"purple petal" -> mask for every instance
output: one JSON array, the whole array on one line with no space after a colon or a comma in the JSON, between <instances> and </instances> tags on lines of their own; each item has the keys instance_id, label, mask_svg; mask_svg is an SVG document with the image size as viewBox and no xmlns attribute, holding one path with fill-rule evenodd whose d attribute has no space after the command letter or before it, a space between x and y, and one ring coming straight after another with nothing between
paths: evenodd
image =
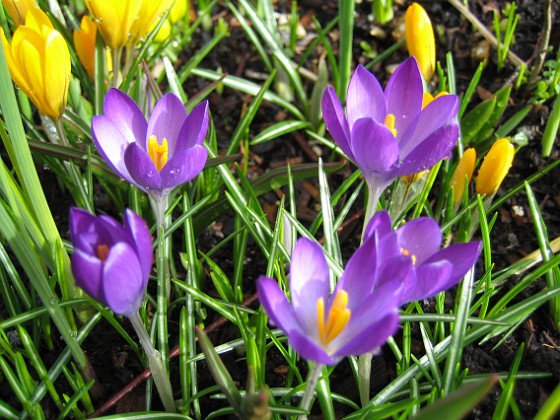
<instances>
[{"instance_id":1,"label":"purple petal","mask_svg":"<svg viewBox=\"0 0 560 420\"><path fill-rule=\"evenodd\" d=\"M414 283L409 286L404 286L401 297L401 304L405 304L413 301L425 299L435 296L436 294L453 286L458 281L452 281L451 274L453 269L452 265L449 261L441 260L427 264L423 264L416 269L416 279Z\"/></svg>"},{"instance_id":2,"label":"purple petal","mask_svg":"<svg viewBox=\"0 0 560 420\"><path fill-rule=\"evenodd\" d=\"M354 160L354 155L352 151L350 140L350 129L339 100L333 87L329 86L322 95L322 110L325 126L337 144L350 159Z\"/></svg>"},{"instance_id":3,"label":"purple petal","mask_svg":"<svg viewBox=\"0 0 560 420\"><path fill-rule=\"evenodd\" d=\"M208 127L209 121L208 113L209 107L208 101L206 99L195 107L188 116L179 133L176 150L180 151L186 149L192 148L196 145L201 145L206 135Z\"/></svg>"},{"instance_id":4,"label":"purple petal","mask_svg":"<svg viewBox=\"0 0 560 420\"><path fill-rule=\"evenodd\" d=\"M422 109L423 89L422 78L416 61L414 57L410 57L402 63L388 81L385 91L385 96L387 103L387 113L395 115L395 126L399 140Z\"/></svg>"},{"instance_id":5,"label":"purple petal","mask_svg":"<svg viewBox=\"0 0 560 420\"><path fill-rule=\"evenodd\" d=\"M69 222L70 232L70 236L73 243L78 238L81 233L87 231L97 218L87 211L83 209L75 207L70 208L70 218Z\"/></svg>"},{"instance_id":6,"label":"purple petal","mask_svg":"<svg viewBox=\"0 0 560 420\"><path fill-rule=\"evenodd\" d=\"M371 119L363 118L356 121L352 128L352 137L353 141L352 146L356 164L362 171L365 178L372 174L383 173L398 160L399 152L397 141L389 129L383 125Z\"/></svg>"},{"instance_id":7,"label":"purple petal","mask_svg":"<svg viewBox=\"0 0 560 420\"><path fill-rule=\"evenodd\" d=\"M383 261L378 270L378 277L379 279L375 285L376 289L373 291L374 295L378 293L377 289L383 288L389 283L396 279L397 283L393 285L394 292L402 288L406 288L408 284L413 283L415 279L415 270L411 258L403 256L398 256L389 258Z\"/></svg>"},{"instance_id":8,"label":"purple petal","mask_svg":"<svg viewBox=\"0 0 560 420\"><path fill-rule=\"evenodd\" d=\"M395 177L400 176L406 176L414 174L430 168L441 160L449 157L459 137L459 129L457 123L453 123L440 128L433 132L405 157L402 163L403 164L390 173Z\"/></svg>"},{"instance_id":9,"label":"purple petal","mask_svg":"<svg viewBox=\"0 0 560 420\"><path fill-rule=\"evenodd\" d=\"M182 150L178 150L176 154L170 159L162 169L160 173L162 186L164 188L172 188L185 183L193 179L203 170L206 163L208 151L202 146L196 144L193 148Z\"/></svg>"},{"instance_id":10,"label":"purple petal","mask_svg":"<svg viewBox=\"0 0 560 420\"><path fill-rule=\"evenodd\" d=\"M370 118L380 123L384 122L387 111L384 93L381 86L375 76L364 68L360 64L356 69L349 83L347 94L347 102L346 106L349 126L352 127L358 119L365 118Z\"/></svg>"},{"instance_id":11,"label":"purple petal","mask_svg":"<svg viewBox=\"0 0 560 420\"><path fill-rule=\"evenodd\" d=\"M441 260L448 260L452 265L453 270L451 274L451 281L457 281L463 277L475 264L479 256L482 247L481 242L477 241L473 242L455 244L441 250L426 260L426 264Z\"/></svg>"},{"instance_id":12,"label":"purple petal","mask_svg":"<svg viewBox=\"0 0 560 420\"><path fill-rule=\"evenodd\" d=\"M257 291L260 302L271 322L287 334L291 331L296 330L300 330L301 328L292 306L288 301L285 295L277 284L275 280L260 275L257 281Z\"/></svg>"},{"instance_id":13,"label":"purple petal","mask_svg":"<svg viewBox=\"0 0 560 420\"><path fill-rule=\"evenodd\" d=\"M410 256L415 255L417 265L421 264L435 253L439 251L441 245L442 237L440 228L436 221L427 217L422 217L408 222L397 230L398 242L403 253L408 252Z\"/></svg>"},{"instance_id":14,"label":"purple petal","mask_svg":"<svg viewBox=\"0 0 560 420\"><path fill-rule=\"evenodd\" d=\"M102 279L103 265L100 259L79 249L75 249L71 259L71 268L77 285L85 291L88 295L106 305L102 291Z\"/></svg>"},{"instance_id":15,"label":"purple petal","mask_svg":"<svg viewBox=\"0 0 560 420\"><path fill-rule=\"evenodd\" d=\"M137 104L127 95L123 92L112 87L107 93L104 100L104 116L112 121L115 126L128 143L133 142L139 142L141 146L145 148L145 140L147 125L146 119Z\"/></svg>"},{"instance_id":16,"label":"purple petal","mask_svg":"<svg viewBox=\"0 0 560 420\"><path fill-rule=\"evenodd\" d=\"M131 176L139 187L144 190L162 190L162 182L160 174L145 150L140 147L137 143L132 143L125 149L124 160L127 168Z\"/></svg>"},{"instance_id":17,"label":"purple petal","mask_svg":"<svg viewBox=\"0 0 560 420\"><path fill-rule=\"evenodd\" d=\"M299 320L309 330L315 330L317 327L317 302L319 298L323 298L326 307L329 294L329 272L327 262L322 249L318 244L306 238L301 238L297 241L292 254L292 258L290 266L290 292L292 304Z\"/></svg>"},{"instance_id":18,"label":"purple petal","mask_svg":"<svg viewBox=\"0 0 560 420\"><path fill-rule=\"evenodd\" d=\"M367 241L375 232L379 237L382 237L393 231L392 228L392 223L389 214L386 210L382 210L375 213L368 223L364 232L363 242Z\"/></svg>"},{"instance_id":19,"label":"purple petal","mask_svg":"<svg viewBox=\"0 0 560 420\"><path fill-rule=\"evenodd\" d=\"M309 337L293 330L288 336L289 341L292 346L299 354L304 359L327 365L333 365L338 362L337 358L332 357L319 345Z\"/></svg>"},{"instance_id":20,"label":"purple petal","mask_svg":"<svg viewBox=\"0 0 560 420\"><path fill-rule=\"evenodd\" d=\"M182 127L187 118L186 111L182 102L176 95L169 93L160 98L156 104L149 119L145 142L150 136L155 135L160 144L164 138L168 140L168 156L172 157L175 151L178 138ZM144 143L143 148L146 149L146 143Z\"/></svg>"},{"instance_id":21,"label":"purple petal","mask_svg":"<svg viewBox=\"0 0 560 420\"><path fill-rule=\"evenodd\" d=\"M456 120L458 109L458 99L456 95L445 95L435 99L425 108L420 112L416 125L404 133L399 143L401 159L405 159L408 155L435 131L442 127L451 124L456 124Z\"/></svg>"},{"instance_id":22,"label":"purple petal","mask_svg":"<svg viewBox=\"0 0 560 420\"><path fill-rule=\"evenodd\" d=\"M136 252L128 243L120 242L111 248L104 265L103 280L102 287L107 304L116 314L126 315L137 311L140 305L145 292L145 286L142 277L142 270Z\"/></svg>"},{"instance_id":23,"label":"purple petal","mask_svg":"<svg viewBox=\"0 0 560 420\"><path fill-rule=\"evenodd\" d=\"M148 226L144 219L128 208L125 214L124 223L125 229L131 234L141 266L142 272L142 278L146 286L151 271L153 260L153 251L152 247L153 243L151 234Z\"/></svg>"},{"instance_id":24,"label":"purple petal","mask_svg":"<svg viewBox=\"0 0 560 420\"><path fill-rule=\"evenodd\" d=\"M128 182L136 185L129 173L124 162L124 155L126 148L130 143L121 132L111 119L103 115L97 115L92 120L92 134L94 143L100 155L105 161L111 169Z\"/></svg>"}]
</instances>

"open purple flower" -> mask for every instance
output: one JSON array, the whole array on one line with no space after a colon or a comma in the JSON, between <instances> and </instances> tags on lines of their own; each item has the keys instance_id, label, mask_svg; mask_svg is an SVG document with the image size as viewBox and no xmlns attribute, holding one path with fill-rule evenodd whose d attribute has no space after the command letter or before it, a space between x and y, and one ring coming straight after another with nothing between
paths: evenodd
<instances>
[{"instance_id":1,"label":"open purple flower","mask_svg":"<svg viewBox=\"0 0 560 420\"><path fill-rule=\"evenodd\" d=\"M364 233L364 243L369 242L371 237L377 237L379 242L378 249L383 252L382 258L389 259L400 255L409 258L414 268L412 274L402 278L403 284L399 305L431 297L455 285L475 263L481 251L481 245L479 241L455 244L441 249L442 235L440 228L434 219L426 217L411 220L395 231L392 230L390 217L386 211L380 211L373 216Z\"/></svg>"},{"instance_id":2,"label":"open purple flower","mask_svg":"<svg viewBox=\"0 0 560 420\"><path fill-rule=\"evenodd\" d=\"M399 66L388 82L384 91L376 78L362 66L358 66L351 79L347 93L346 116L333 88L329 87L325 90L322 100L322 110L326 127L337 144L348 157L362 170L371 192L376 196L375 201L392 180L398 177L411 175L427 169L449 155L459 136L459 130L457 121L458 99L456 95L445 95L438 97L423 108L423 90L422 79L415 57L410 57Z\"/></svg>"},{"instance_id":3,"label":"open purple flower","mask_svg":"<svg viewBox=\"0 0 560 420\"><path fill-rule=\"evenodd\" d=\"M294 248L290 268L290 286L291 304L287 299L275 280L262 276L258 279L257 288L260 301L271 321L287 335L291 345L303 358L323 364L335 364L342 357L370 352L385 343L398 327L398 308L403 280L412 271L412 262L401 254L389 264L376 258L377 238L374 232L371 238L358 249L350 260L332 295L329 295L329 271L324 254L320 246L306 238L299 239Z\"/></svg>"},{"instance_id":4,"label":"open purple flower","mask_svg":"<svg viewBox=\"0 0 560 420\"><path fill-rule=\"evenodd\" d=\"M181 100L174 94L166 94L156 104L148 122L137 104L126 94L113 88L108 91L104 101L104 114L95 116L92 121L93 139L101 155L111 168L126 180L157 199L165 196L175 187L191 180L201 172L206 162L208 152L202 145L208 126L208 102L204 101L187 114Z\"/></svg>"},{"instance_id":5,"label":"open purple flower","mask_svg":"<svg viewBox=\"0 0 560 420\"><path fill-rule=\"evenodd\" d=\"M115 313L129 316L137 312L143 299L147 285L153 261L152 240L149 229L145 221L130 209L125 212L124 226L109 216L101 216L97 217L82 209L72 208L70 212L70 232L74 250L71 261L72 269L77 285L98 301L110 307Z\"/></svg>"}]
</instances>

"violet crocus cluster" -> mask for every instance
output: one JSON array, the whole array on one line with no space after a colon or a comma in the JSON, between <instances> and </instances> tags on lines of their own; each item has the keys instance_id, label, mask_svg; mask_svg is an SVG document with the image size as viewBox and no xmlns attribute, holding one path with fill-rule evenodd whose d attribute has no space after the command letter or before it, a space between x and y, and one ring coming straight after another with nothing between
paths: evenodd
<instances>
[{"instance_id":1,"label":"violet crocus cluster","mask_svg":"<svg viewBox=\"0 0 560 420\"><path fill-rule=\"evenodd\" d=\"M293 251L289 277L290 303L275 280L263 276L259 278L257 286L260 301L270 320L286 334L292 346L303 358L322 364L335 364L342 357L367 353L382 345L397 330L399 321L398 308L405 303L430 297L455 285L475 263L481 248L480 242L457 244L441 249L441 230L435 221L429 218L421 218L410 221L394 232L388 212L382 211L374 215L366 227L363 242L350 259L333 293L329 294L329 271L326 259L320 246L306 238L299 239Z\"/></svg>"},{"instance_id":2,"label":"violet crocus cluster","mask_svg":"<svg viewBox=\"0 0 560 420\"><path fill-rule=\"evenodd\" d=\"M97 217L82 209L72 208L70 212L70 232L74 250L71 261L72 269L77 285L83 289L92 297L110 308L117 314L129 316L136 314L144 297L148 282L153 260L152 239L149 228L145 221L132 210L126 210L123 226L114 219L104 215Z\"/></svg>"},{"instance_id":3,"label":"violet crocus cluster","mask_svg":"<svg viewBox=\"0 0 560 420\"><path fill-rule=\"evenodd\" d=\"M124 179L147 193L156 200L161 200L174 188L195 178L204 168L207 158L207 151L202 144L208 128L208 103L205 101L196 106L188 116L182 101L174 94L166 94L157 102L148 122L136 103L126 94L114 88L108 91L104 101L104 114L93 117L92 124L93 140L100 154L111 168Z\"/></svg>"},{"instance_id":4,"label":"violet crocus cluster","mask_svg":"<svg viewBox=\"0 0 560 420\"><path fill-rule=\"evenodd\" d=\"M327 88L322 99L322 110L326 127L338 146L362 171L375 202L386 187L397 177L412 175L430 168L439 161L449 156L459 137L457 117L459 103L457 95L445 95L437 97L423 108L424 91L421 74L415 58L411 56L401 64L389 80L384 91L374 75L361 66L357 68L352 77L347 92L346 115L332 86Z\"/></svg>"}]
</instances>

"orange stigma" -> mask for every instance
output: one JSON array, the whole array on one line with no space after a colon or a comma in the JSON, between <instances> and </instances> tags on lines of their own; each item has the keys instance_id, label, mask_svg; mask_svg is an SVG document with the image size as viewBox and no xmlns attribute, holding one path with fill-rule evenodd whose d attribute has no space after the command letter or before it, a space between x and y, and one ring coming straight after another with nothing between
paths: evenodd
<instances>
[{"instance_id":1,"label":"orange stigma","mask_svg":"<svg viewBox=\"0 0 560 420\"><path fill-rule=\"evenodd\" d=\"M387 114L387 116L385 118L384 124L392 133L396 138L397 135L397 131L395 128L395 115L393 114Z\"/></svg>"},{"instance_id":2,"label":"orange stigma","mask_svg":"<svg viewBox=\"0 0 560 420\"><path fill-rule=\"evenodd\" d=\"M168 144L167 139L164 138L161 145L159 144L157 139L155 135L153 135L148 138L147 152L150 158L153 162L159 173L163 167L164 167L168 160Z\"/></svg>"},{"instance_id":3,"label":"orange stigma","mask_svg":"<svg viewBox=\"0 0 560 420\"><path fill-rule=\"evenodd\" d=\"M106 260L109 254L109 247L105 244L101 244L97 246L96 251L97 256L103 263Z\"/></svg>"}]
</instances>

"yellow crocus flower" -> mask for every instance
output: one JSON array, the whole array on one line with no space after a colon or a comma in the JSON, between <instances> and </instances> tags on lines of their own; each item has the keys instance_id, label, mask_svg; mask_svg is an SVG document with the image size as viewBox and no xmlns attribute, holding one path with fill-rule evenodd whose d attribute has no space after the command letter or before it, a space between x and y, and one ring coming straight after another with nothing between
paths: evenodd
<instances>
[{"instance_id":1,"label":"yellow crocus flower","mask_svg":"<svg viewBox=\"0 0 560 420\"><path fill-rule=\"evenodd\" d=\"M450 184L450 186L454 188L454 206L457 207L461 203L466 185L469 183L472 178L476 161L476 152L474 148L470 148L465 151L458 164L453 174Z\"/></svg>"},{"instance_id":2,"label":"yellow crocus flower","mask_svg":"<svg viewBox=\"0 0 560 420\"><path fill-rule=\"evenodd\" d=\"M74 30L73 35L74 44L77 55L87 72L90 78L94 79L95 65L95 50L96 42L97 26L89 16L83 16L80 26L80 30Z\"/></svg>"},{"instance_id":3,"label":"yellow crocus flower","mask_svg":"<svg viewBox=\"0 0 560 420\"><path fill-rule=\"evenodd\" d=\"M144 2L141 0L116 0L112 1L102 0L86 0L86 5L91 13L99 31L106 45L115 50L120 49L128 43L132 35L132 28L139 14L141 8ZM151 3L159 3L155 1Z\"/></svg>"},{"instance_id":4,"label":"yellow crocus flower","mask_svg":"<svg viewBox=\"0 0 560 420\"><path fill-rule=\"evenodd\" d=\"M4 0L2 1L8 13L16 25L17 27L25 22L25 18L28 10L36 5L35 0Z\"/></svg>"},{"instance_id":5,"label":"yellow crocus flower","mask_svg":"<svg viewBox=\"0 0 560 420\"><path fill-rule=\"evenodd\" d=\"M426 81L430 81L435 71L436 54L434 33L430 19L424 8L417 3L414 3L407 8L405 15L405 35L407 48L410 55L415 57L421 72Z\"/></svg>"},{"instance_id":6,"label":"yellow crocus flower","mask_svg":"<svg viewBox=\"0 0 560 420\"><path fill-rule=\"evenodd\" d=\"M0 28L1 39L12 79L37 107L40 112L54 119L59 119L66 106L68 91L71 75L71 65L68 47L62 35L54 29L47 15L35 6L29 10L26 16L25 24L19 26L14 33L11 45L6 38L2 29Z\"/></svg>"},{"instance_id":7,"label":"yellow crocus flower","mask_svg":"<svg viewBox=\"0 0 560 420\"><path fill-rule=\"evenodd\" d=\"M130 44L132 45L136 44L139 40L149 32L154 22L157 22L156 18L161 17L167 9L168 10L171 6L173 0L153 1L143 0L136 20L133 23L131 29Z\"/></svg>"},{"instance_id":8,"label":"yellow crocus flower","mask_svg":"<svg viewBox=\"0 0 560 420\"><path fill-rule=\"evenodd\" d=\"M484 159L479 169L476 184L476 192L481 195L492 196L495 194L512 165L515 150L513 145L505 138L501 138L494 143Z\"/></svg>"},{"instance_id":9,"label":"yellow crocus flower","mask_svg":"<svg viewBox=\"0 0 560 420\"><path fill-rule=\"evenodd\" d=\"M169 15L169 19L173 25L174 24L176 23L180 20L186 15L187 11L187 0L175 0L172 7L171 7Z\"/></svg>"}]
</instances>

